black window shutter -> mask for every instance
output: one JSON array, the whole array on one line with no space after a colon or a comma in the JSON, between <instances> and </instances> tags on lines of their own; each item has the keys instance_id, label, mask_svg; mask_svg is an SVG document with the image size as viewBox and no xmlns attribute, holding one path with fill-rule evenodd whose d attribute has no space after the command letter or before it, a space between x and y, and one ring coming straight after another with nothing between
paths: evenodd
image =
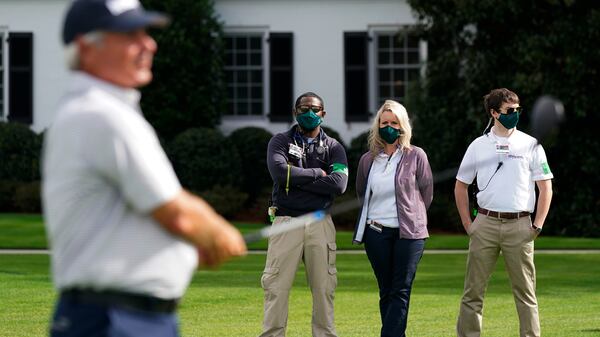
<instances>
[{"instance_id":1,"label":"black window shutter","mask_svg":"<svg viewBox=\"0 0 600 337\"><path fill-rule=\"evenodd\" d=\"M8 90L9 102L8 119L13 122L19 122L29 124L33 123L33 33L29 32L11 32L8 39L9 45L8 49L9 53L8 72Z\"/></svg>"},{"instance_id":2,"label":"black window shutter","mask_svg":"<svg viewBox=\"0 0 600 337\"><path fill-rule=\"evenodd\" d=\"M349 122L356 121L368 121L370 114L368 104L368 36L367 32L344 32L344 62L345 84L345 120Z\"/></svg>"},{"instance_id":3,"label":"black window shutter","mask_svg":"<svg viewBox=\"0 0 600 337\"><path fill-rule=\"evenodd\" d=\"M269 75L270 77L270 110L269 117L272 122L290 122L292 119L293 95L293 33L270 33L269 41L270 59Z\"/></svg>"}]
</instances>

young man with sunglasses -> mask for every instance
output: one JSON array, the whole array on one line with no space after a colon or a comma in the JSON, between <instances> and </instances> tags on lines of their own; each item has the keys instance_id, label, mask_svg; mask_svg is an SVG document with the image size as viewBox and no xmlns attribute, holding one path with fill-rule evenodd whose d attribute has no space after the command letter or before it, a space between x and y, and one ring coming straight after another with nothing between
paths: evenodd
<instances>
[{"instance_id":1,"label":"young man with sunglasses","mask_svg":"<svg viewBox=\"0 0 600 337\"><path fill-rule=\"evenodd\" d=\"M482 324L483 301L488 280L502 251L510 281L519 318L521 337L540 337L540 327L537 300L535 290L534 241L541 231L550 206L552 194L551 174L543 148L536 139L516 129L521 111L518 95L507 89L493 89L484 99L485 110L490 113L494 122L491 130L471 143L465 154L456 178L455 192L456 204L463 226L470 237L469 250L463 295L457 325L457 336L462 337L480 337ZM477 196L478 212L473 222L469 210L468 186L476 177L479 190ZM536 184L539 191L536 209L535 190ZM533 223L530 216L535 207L536 215Z\"/></svg>"},{"instance_id":2,"label":"young man with sunglasses","mask_svg":"<svg viewBox=\"0 0 600 337\"><path fill-rule=\"evenodd\" d=\"M267 162L269 171L273 180L272 205L268 210L274 226L281 225L300 215L319 210L326 210L331 207L335 196L342 194L346 189L348 177L347 160L344 148L338 141L326 135L320 126L326 114L323 101L317 94L310 92L298 96L292 113L298 123L289 130L275 135L268 144ZM323 221L292 231L271 237L269 241L266 265L260 282L265 292L263 330L261 337L280 337L285 336L288 314L288 304L289 294L300 260L304 261L308 281L313 296L312 337L337 337L334 324L334 293L337 283L335 229L331 217L327 216Z\"/></svg>"}]
</instances>

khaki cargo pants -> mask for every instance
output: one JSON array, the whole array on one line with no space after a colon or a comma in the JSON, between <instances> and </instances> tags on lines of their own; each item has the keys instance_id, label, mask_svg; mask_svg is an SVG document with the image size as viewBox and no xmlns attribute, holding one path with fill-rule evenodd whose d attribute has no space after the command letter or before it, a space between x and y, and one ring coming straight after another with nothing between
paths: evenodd
<instances>
[{"instance_id":1,"label":"khaki cargo pants","mask_svg":"<svg viewBox=\"0 0 600 337\"><path fill-rule=\"evenodd\" d=\"M260 337L281 337L285 336L288 314L288 305L289 295L300 261L304 261L308 283L311 289L313 302L312 319L312 337L337 337L334 322L334 294L337 283L335 229L331 216L327 216L323 221L271 237L269 240L266 264L261 280L261 284L264 291L264 310L263 331ZM273 227L290 221L293 217L279 216L273 221Z\"/></svg>"},{"instance_id":2,"label":"khaki cargo pants","mask_svg":"<svg viewBox=\"0 0 600 337\"><path fill-rule=\"evenodd\" d=\"M479 213L469 229L470 241L463 295L461 303L457 326L457 337L479 337L481 334L483 314L483 301L489 278L495 267L500 251L504 257L505 267L509 277L519 319L520 330L519 335L523 337L540 337L540 327L537 298L535 293L536 277L534 262L534 240L537 234L531 227L531 218L527 216L519 219L500 219L480 214Z\"/></svg>"}]
</instances>

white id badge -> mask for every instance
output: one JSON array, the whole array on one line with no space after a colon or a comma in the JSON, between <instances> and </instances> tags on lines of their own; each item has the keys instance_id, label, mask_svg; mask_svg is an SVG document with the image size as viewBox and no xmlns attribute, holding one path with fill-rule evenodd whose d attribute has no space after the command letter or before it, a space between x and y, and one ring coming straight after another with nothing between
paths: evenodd
<instances>
[{"instance_id":1,"label":"white id badge","mask_svg":"<svg viewBox=\"0 0 600 337\"><path fill-rule=\"evenodd\" d=\"M509 152L509 145L507 144L496 144L496 153L499 154L508 154Z\"/></svg>"},{"instance_id":2,"label":"white id badge","mask_svg":"<svg viewBox=\"0 0 600 337\"><path fill-rule=\"evenodd\" d=\"M303 149L300 147L294 144L289 144L289 149L288 153L293 156L297 158L302 158L303 156Z\"/></svg>"}]
</instances>

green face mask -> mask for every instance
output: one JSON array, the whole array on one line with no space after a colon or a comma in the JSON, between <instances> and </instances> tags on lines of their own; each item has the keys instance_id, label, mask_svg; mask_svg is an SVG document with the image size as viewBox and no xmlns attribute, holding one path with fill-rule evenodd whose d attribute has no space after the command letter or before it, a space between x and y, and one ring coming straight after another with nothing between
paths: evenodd
<instances>
[{"instance_id":1,"label":"green face mask","mask_svg":"<svg viewBox=\"0 0 600 337\"><path fill-rule=\"evenodd\" d=\"M510 129L515 128L519 120L519 117L520 113L516 112L515 113L509 114L500 114L498 118L498 120L506 129Z\"/></svg>"},{"instance_id":2,"label":"green face mask","mask_svg":"<svg viewBox=\"0 0 600 337\"><path fill-rule=\"evenodd\" d=\"M382 128L379 128L379 134L384 141L389 144L393 144L398 138L402 132L401 133L400 129L396 129L388 125Z\"/></svg>"},{"instance_id":3,"label":"green face mask","mask_svg":"<svg viewBox=\"0 0 600 337\"><path fill-rule=\"evenodd\" d=\"M311 110L308 110L310 111L300 114L296 115L296 120L301 128L306 131L311 131L321 124L322 121L321 117L320 117Z\"/></svg>"}]
</instances>

